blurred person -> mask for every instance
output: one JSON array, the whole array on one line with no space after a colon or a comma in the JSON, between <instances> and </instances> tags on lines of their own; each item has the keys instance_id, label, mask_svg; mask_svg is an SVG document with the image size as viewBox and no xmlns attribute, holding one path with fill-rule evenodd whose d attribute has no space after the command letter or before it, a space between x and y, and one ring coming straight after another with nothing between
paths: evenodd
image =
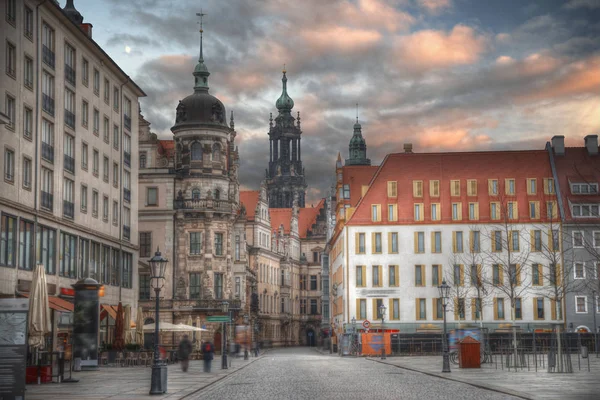
<instances>
[{"instance_id":1,"label":"blurred person","mask_svg":"<svg viewBox=\"0 0 600 400\"><path fill-rule=\"evenodd\" d=\"M207 341L202 345L202 349L204 364L204 372L206 372L210 373L211 371L211 364L214 357L214 353L215 349L213 344L209 341Z\"/></svg>"},{"instance_id":2,"label":"blurred person","mask_svg":"<svg viewBox=\"0 0 600 400\"><path fill-rule=\"evenodd\" d=\"M181 361L181 367L183 372L187 372L189 365L189 357L193 350L192 344L189 339L188 335L184 335L182 340L180 341L178 349L178 356Z\"/></svg>"}]
</instances>

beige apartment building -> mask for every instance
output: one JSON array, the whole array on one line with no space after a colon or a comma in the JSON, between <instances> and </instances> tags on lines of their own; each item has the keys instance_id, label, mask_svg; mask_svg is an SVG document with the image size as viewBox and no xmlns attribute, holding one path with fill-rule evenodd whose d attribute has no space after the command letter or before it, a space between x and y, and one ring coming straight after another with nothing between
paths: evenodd
<instances>
[{"instance_id":1,"label":"beige apartment building","mask_svg":"<svg viewBox=\"0 0 600 400\"><path fill-rule=\"evenodd\" d=\"M50 296L69 300L71 285L81 278L91 277L104 285L103 305L130 304L134 310L137 305L138 201L136 192L138 176L138 100L144 93L92 38L92 26L71 5L62 9L54 1L0 0L0 9L4 14L0 28L0 42L4 48L4 69L0 75L0 108L6 115L7 123L0 125L0 145L3 157L3 178L0 182L1 248L0 256L0 298L27 295L35 264L43 264L46 270Z\"/></svg>"}]
</instances>

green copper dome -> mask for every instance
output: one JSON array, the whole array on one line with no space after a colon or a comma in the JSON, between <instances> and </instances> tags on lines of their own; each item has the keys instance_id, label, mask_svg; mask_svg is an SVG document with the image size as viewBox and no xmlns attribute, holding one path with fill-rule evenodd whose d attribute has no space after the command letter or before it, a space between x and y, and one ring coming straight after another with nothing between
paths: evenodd
<instances>
[{"instance_id":1,"label":"green copper dome","mask_svg":"<svg viewBox=\"0 0 600 400\"><path fill-rule=\"evenodd\" d=\"M276 107L280 112L285 111L290 112L294 106L294 102L287 92L287 83L286 70L283 71L283 76L282 80L283 84L283 90L281 95L276 102Z\"/></svg>"}]
</instances>

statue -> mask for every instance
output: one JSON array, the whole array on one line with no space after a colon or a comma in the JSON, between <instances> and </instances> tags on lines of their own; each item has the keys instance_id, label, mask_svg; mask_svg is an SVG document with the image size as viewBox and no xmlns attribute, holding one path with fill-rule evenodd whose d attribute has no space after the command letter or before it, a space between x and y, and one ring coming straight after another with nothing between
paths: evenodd
<instances>
[{"instance_id":1,"label":"statue","mask_svg":"<svg viewBox=\"0 0 600 400\"><path fill-rule=\"evenodd\" d=\"M176 109L176 123L185 122L187 119L187 113L185 104L180 101Z\"/></svg>"},{"instance_id":2,"label":"statue","mask_svg":"<svg viewBox=\"0 0 600 400\"><path fill-rule=\"evenodd\" d=\"M212 113L211 120L216 122L223 123L224 118L223 113L223 109L220 103L219 102L215 102L212 107Z\"/></svg>"}]
</instances>

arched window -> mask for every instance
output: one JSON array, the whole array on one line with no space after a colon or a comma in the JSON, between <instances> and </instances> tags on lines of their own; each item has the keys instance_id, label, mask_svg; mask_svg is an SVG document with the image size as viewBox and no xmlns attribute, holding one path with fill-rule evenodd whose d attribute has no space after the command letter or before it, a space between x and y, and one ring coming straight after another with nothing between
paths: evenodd
<instances>
[{"instance_id":1,"label":"arched window","mask_svg":"<svg viewBox=\"0 0 600 400\"><path fill-rule=\"evenodd\" d=\"M193 189L192 192L192 199L195 200L200 200L200 190L198 189Z\"/></svg>"},{"instance_id":2,"label":"arched window","mask_svg":"<svg viewBox=\"0 0 600 400\"><path fill-rule=\"evenodd\" d=\"M219 189L215 189L214 194L215 201L216 200L220 200L220 191Z\"/></svg>"},{"instance_id":3,"label":"arched window","mask_svg":"<svg viewBox=\"0 0 600 400\"><path fill-rule=\"evenodd\" d=\"M201 161L202 159L202 145L198 142L194 142L191 147L191 159L194 161Z\"/></svg>"},{"instance_id":4,"label":"arched window","mask_svg":"<svg viewBox=\"0 0 600 400\"><path fill-rule=\"evenodd\" d=\"M139 159L139 168L146 168L146 161L147 163L146 153L144 152L145 153L141 153Z\"/></svg>"},{"instance_id":5,"label":"arched window","mask_svg":"<svg viewBox=\"0 0 600 400\"><path fill-rule=\"evenodd\" d=\"M219 144L217 143L216 142L213 146L212 153L212 160L215 162L219 162L221 157L221 148Z\"/></svg>"}]
</instances>

